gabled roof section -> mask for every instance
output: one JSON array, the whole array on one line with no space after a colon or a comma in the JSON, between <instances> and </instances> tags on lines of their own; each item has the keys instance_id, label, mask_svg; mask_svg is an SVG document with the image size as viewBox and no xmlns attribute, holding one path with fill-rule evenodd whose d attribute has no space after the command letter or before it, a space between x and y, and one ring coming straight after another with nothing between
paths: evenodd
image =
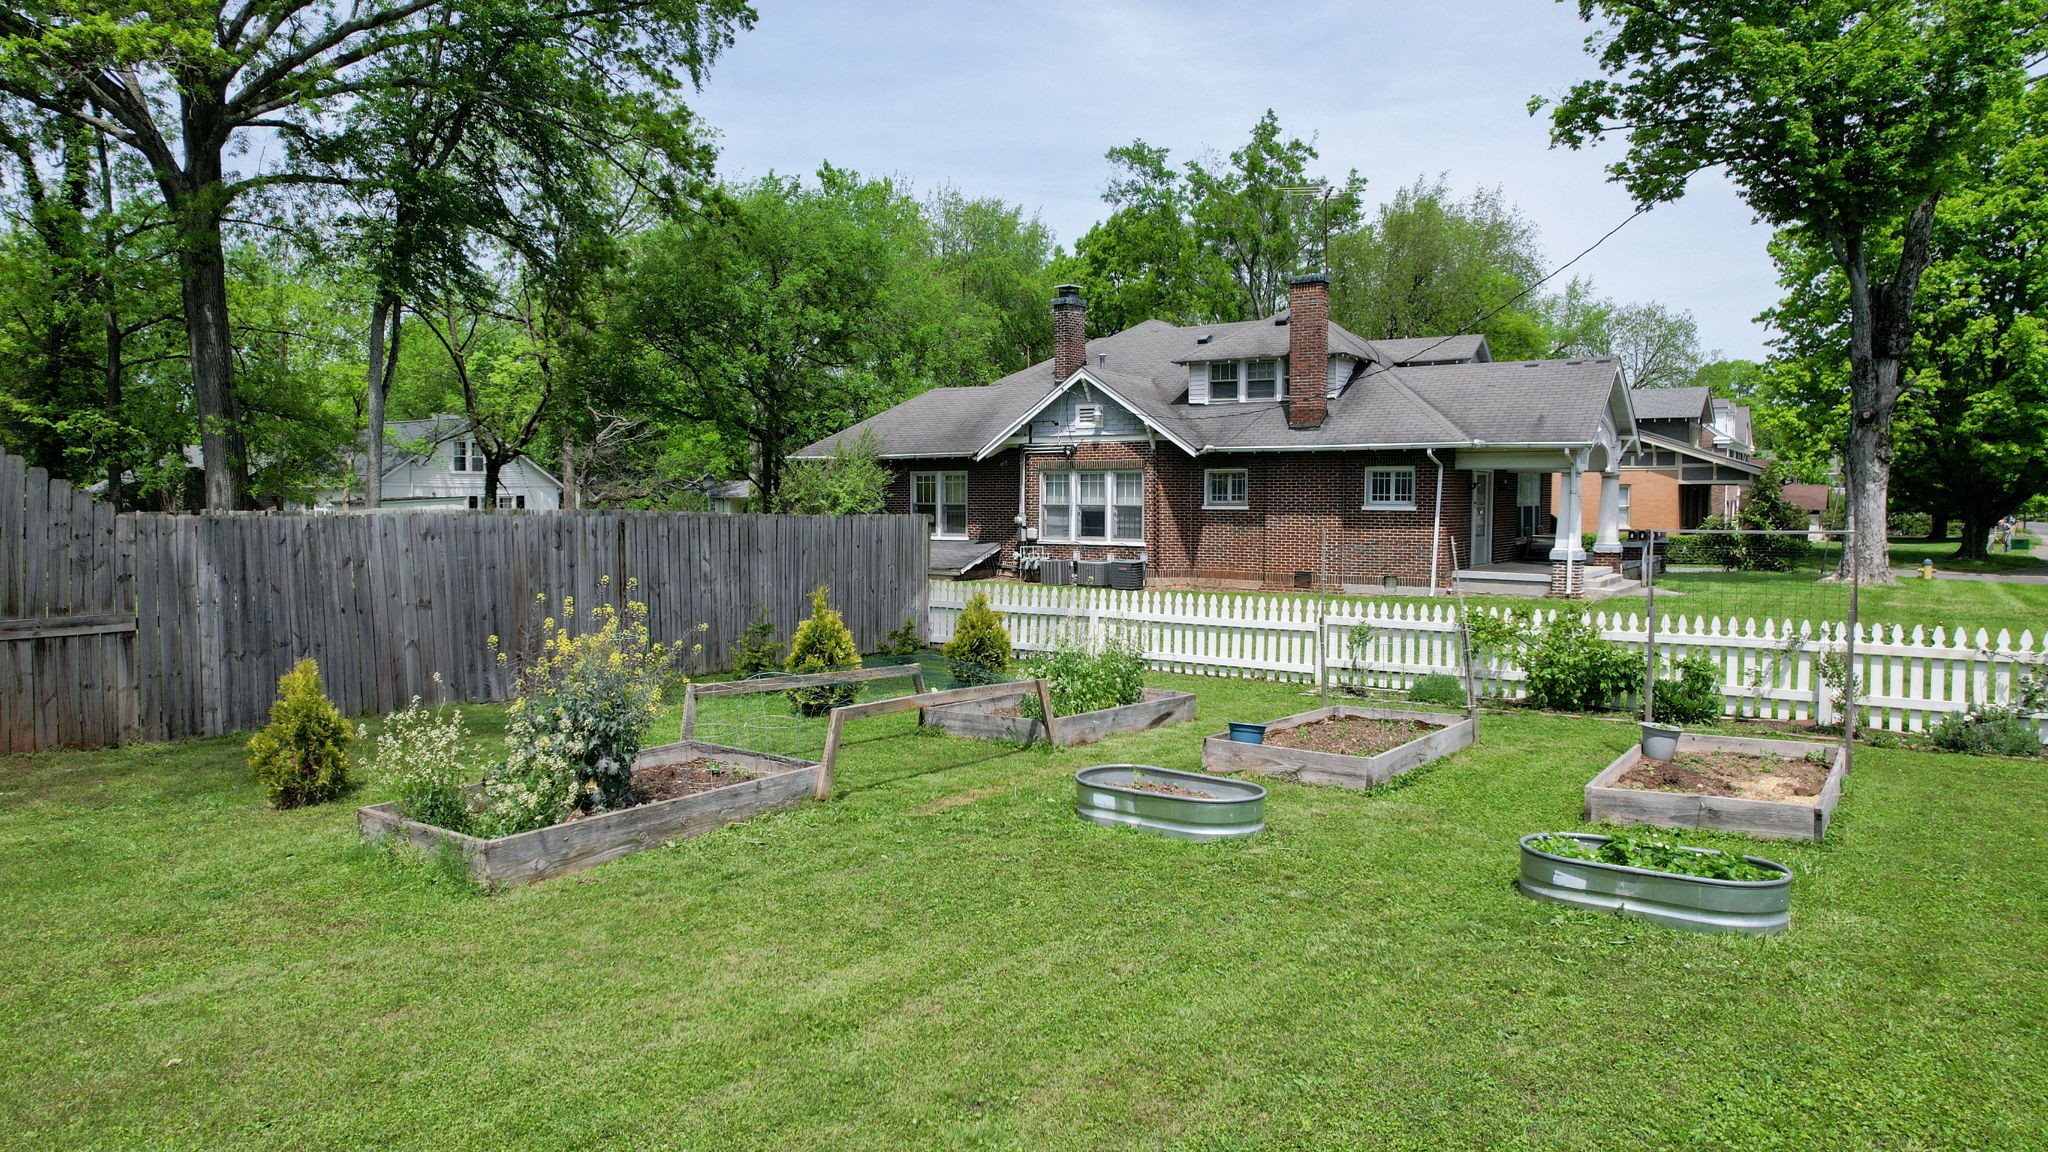
<instances>
[{"instance_id":1,"label":"gabled roof section","mask_svg":"<svg viewBox=\"0 0 2048 1152\"><path fill-rule=\"evenodd\" d=\"M1704 422L1711 420L1710 403L1710 390L1703 386L1671 388L1634 388L1630 389L1632 404L1639 420L1698 420Z\"/></svg>"},{"instance_id":2,"label":"gabled roof section","mask_svg":"<svg viewBox=\"0 0 2048 1152\"><path fill-rule=\"evenodd\" d=\"M1083 367L991 438L974 455L975 460L984 459L1000 450L1007 441L1056 400L1079 384L1091 384L1134 415L1151 430L1166 438L1192 456L1198 450L1182 433L1166 426L1146 413L1143 407L1128 398L1145 395L1154 388L1154 381L1148 377L1112 372L1104 368Z\"/></svg>"},{"instance_id":3,"label":"gabled roof section","mask_svg":"<svg viewBox=\"0 0 2048 1152\"><path fill-rule=\"evenodd\" d=\"M1375 340L1369 342L1377 360L1387 364L1413 366L1456 363L1484 363L1493 360L1485 336L1478 334L1463 334L1453 336Z\"/></svg>"},{"instance_id":4,"label":"gabled roof section","mask_svg":"<svg viewBox=\"0 0 2048 1152\"><path fill-rule=\"evenodd\" d=\"M1731 457L1724 454L1651 433L1640 433L1637 438L1641 445L1660 451L1668 451L1701 462L1724 467L1753 476L1761 475L1765 466L1758 462Z\"/></svg>"}]
</instances>

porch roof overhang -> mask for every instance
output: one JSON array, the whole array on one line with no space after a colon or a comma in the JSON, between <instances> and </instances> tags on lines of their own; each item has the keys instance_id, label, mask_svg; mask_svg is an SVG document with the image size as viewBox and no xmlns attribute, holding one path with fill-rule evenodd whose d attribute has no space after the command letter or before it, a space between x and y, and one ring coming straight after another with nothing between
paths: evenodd
<instances>
[{"instance_id":1,"label":"porch roof overhang","mask_svg":"<svg viewBox=\"0 0 2048 1152\"><path fill-rule=\"evenodd\" d=\"M1674 453L1678 458L1678 480L1681 485L1747 484L1763 474L1764 466L1753 461L1737 459L1658 435L1638 432L1636 439L1639 446ZM1638 465L1624 465L1625 470L1669 472L1669 468Z\"/></svg>"}]
</instances>

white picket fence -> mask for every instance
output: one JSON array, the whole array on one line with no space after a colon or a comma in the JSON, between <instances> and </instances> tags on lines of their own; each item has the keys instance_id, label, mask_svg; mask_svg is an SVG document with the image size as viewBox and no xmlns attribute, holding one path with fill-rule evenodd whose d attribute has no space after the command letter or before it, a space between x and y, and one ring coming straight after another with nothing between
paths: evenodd
<instances>
[{"instance_id":1,"label":"white picket fence","mask_svg":"<svg viewBox=\"0 0 2048 1152\"><path fill-rule=\"evenodd\" d=\"M979 590L1003 616L1018 650L1045 650L1073 629L1098 637L1120 628L1135 634L1154 669L1195 675L1245 676L1314 683L1321 664L1332 684L1403 691L1425 673L1463 674L1454 603L1320 601L1307 597L1155 590L1135 591L999 582L932 582L929 639L943 644L968 598ZM1854 647L1862 726L1918 732L1978 702L2008 703L2016 677L2048 664L2048 635L1950 631L1860 622ZM1820 661L1846 653L1847 627L1839 622L1659 617L1658 646L1675 660L1695 651L1707 651L1723 669L1725 711L1730 716L1833 722L1838 689L1823 682ZM1601 637L1641 651L1648 639L1646 620L1639 613L1592 613ZM1474 671L1482 695L1519 699L1525 677L1518 667L1485 662ZM1536 607L1538 624L1554 618L1560 608Z\"/></svg>"}]
</instances>

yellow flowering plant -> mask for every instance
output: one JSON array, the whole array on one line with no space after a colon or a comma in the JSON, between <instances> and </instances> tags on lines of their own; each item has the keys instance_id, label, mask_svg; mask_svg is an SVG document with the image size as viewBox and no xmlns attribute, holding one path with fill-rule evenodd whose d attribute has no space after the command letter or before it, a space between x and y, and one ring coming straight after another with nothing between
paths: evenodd
<instances>
[{"instance_id":1,"label":"yellow flowering plant","mask_svg":"<svg viewBox=\"0 0 2048 1152\"><path fill-rule=\"evenodd\" d=\"M504 835L556 823L575 810L599 812L632 805L631 775L644 730L659 710L671 662L670 650L650 640L646 604L628 599L623 612L606 603L589 612L576 630L578 608L571 598L564 598L558 619L550 616L543 624L545 639L537 656L521 670L507 728L508 759L486 777L483 823L491 835Z\"/></svg>"}]
</instances>

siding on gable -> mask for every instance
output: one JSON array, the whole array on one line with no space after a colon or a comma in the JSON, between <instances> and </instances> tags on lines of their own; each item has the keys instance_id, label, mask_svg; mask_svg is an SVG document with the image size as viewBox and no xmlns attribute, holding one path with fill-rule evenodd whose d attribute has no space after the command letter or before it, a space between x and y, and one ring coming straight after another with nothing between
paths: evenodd
<instances>
[{"instance_id":1,"label":"siding on gable","mask_svg":"<svg viewBox=\"0 0 2048 1152\"><path fill-rule=\"evenodd\" d=\"M1071 439L1092 440L1130 438L1144 438L1146 431L1144 424L1131 412L1098 390L1076 387L1055 400L1032 423L1033 439ZM1096 429L1075 429L1075 408L1092 403L1101 407L1103 417L1101 427Z\"/></svg>"}]
</instances>

